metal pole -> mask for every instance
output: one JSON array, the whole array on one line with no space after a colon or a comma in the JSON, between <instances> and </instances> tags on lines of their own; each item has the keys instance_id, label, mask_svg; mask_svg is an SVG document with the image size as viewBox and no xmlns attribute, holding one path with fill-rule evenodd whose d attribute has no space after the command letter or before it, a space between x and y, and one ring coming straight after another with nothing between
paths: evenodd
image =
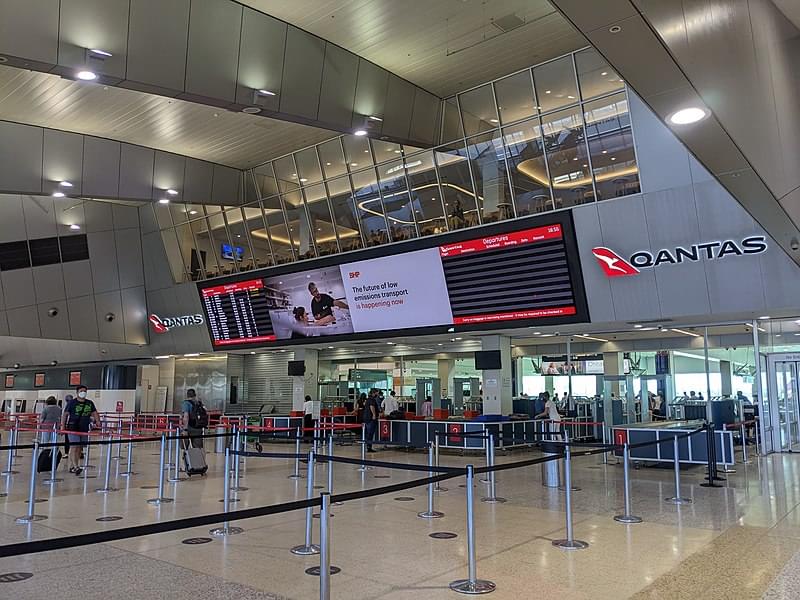
<instances>
[{"instance_id":1,"label":"metal pole","mask_svg":"<svg viewBox=\"0 0 800 600\"><path fill-rule=\"evenodd\" d=\"M330 492L321 492L320 533L320 600L330 600L330 577L331 573L330 556Z\"/></svg>"},{"instance_id":2,"label":"metal pole","mask_svg":"<svg viewBox=\"0 0 800 600\"><path fill-rule=\"evenodd\" d=\"M18 474L18 471L14 470L13 469L14 452L17 440L17 432L15 427L10 430L9 442L8 457L6 470L2 471L0 474L8 476L14 474Z\"/></svg>"},{"instance_id":3,"label":"metal pole","mask_svg":"<svg viewBox=\"0 0 800 600\"><path fill-rule=\"evenodd\" d=\"M607 443L607 429L605 423L603 423L601 429L602 427L602 442L605 446ZM608 464L608 452L602 452L602 464Z\"/></svg>"},{"instance_id":4,"label":"metal pole","mask_svg":"<svg viewBox=\"0 0 800 600\"><path fill-rule=\"evenodd\" d=\"M418 513L418 517L428 519L444 517L444 513L434 510L434 483L429 483L427 487L428 489L428 501L427 510L422 512ZM433 470L434 464L434 445L429 442L428 449L428 465L429 467L428 476L432 477L437 473Z\"/></svg>"},{"instance_id":5,"label":"metal pole","mask_svg":"<svg viewBox=\"0 0 800 600\"><path fill-rule=\"evenodd\" d=\"M58 454L60 451L58 447L58 437L57 428L55 425L51 437L51 473L49 478L43 480L43 483L51 484L52 485L63 480L64 479L56 477L58 465Z\"/></svg>"},{"instance_id":6,"label":"metal pole","mask_svg":"<svg viewBox=\"0 0 800 600\"><path fill-rule=\"evenodd\" d=\"M242 450L242 442L241 429L236 426L236 432L234 436L234 443L236 448L235 461L233 469L234 475L234 483L230 490L236 492L249 490L249 488L240 485L240 466L241 458L239 454Z\"/></svg>"},{"instance_id":7,"label":"metal pole","mask_svg":"<svg viewBox=\"0 0 800 600\"><path fill-rule=\"evenodd\" d=\"M29 494L28 498L29 510L26 516L16 518L14 522L21 523L29 523L46 519L46 516L36 515L34 510L36 501L35 495L37 467L39 448L39 442L34 440L34 445L31 462L31 471L29 487Z\"/></svg>"},{"instance_id":8,"label":"metal pole","mask_svg":"<svg viewBox=\"0 0 800 600\"><path fill-rule=\"evenodd\" d=\"M754 320L751 326L753 339L754 355L755 375L756 391L758 395L759 411L759 415L766 415L765 408L768 405L768 401L764 394L762 378L760 350L760 344L758 326L758 322ZM768 424L757 418L756 427L756 452L760 456L759 443L759 438L764 441L766 433L766 427Z\"/></svg>"},{"instance_id":9,"label":"metal pole","mask_svg":"<svg viewBox=\"0 0 800 600\"><path fill-rule=\"evenodd\" d=\"M449 584L450 589L460 593L468 594L472 595L489 593L495 590L496 586L493 582L486 580L481 580L477 579L476 568L476 559L475 538L473 505L474 501L473 496L473 487L474 469L473 465L467 465L466 479L467 523L468 578L454 581Z\"/></svg>"},{"instance_id":10,"label":"metal pole","mask_svg":"<svg viewBox=\"0 0 800 600\"><path fill-rule=\"evenodd\" d=\"M109 444L107 448L105 464L104 484L102 488L96 489L96 493L108 493L116 491L118 490L110 486L110 478L112 454L112 446ZM113 441L113 434L109 434L109 441Z\"/></svg>"},{"instance_id":11,"label":"metal pole","mask_svg":"<svg viewBox=\"0 0 800 600\"><path fill-rule=\"evenodd\" d=\"M749 464L747 452L747 448L746 429L744 422L745 421L741 421L740 426L740 433L742 445L743 459L743 464Z\"/></svg>"},{"instance_id":12,"label":"metal pole","mask_svg":"<svg viewBox=\"0 0 800 600\"><path fill-rule=\"evenodd\" d=\"M95 478L98 476L94 475L89 475L88 468L95 468L89 464L91 450L91 446L88 442L90 441L89 437L88 432L83 434L78 437L84 438L87 443L85 447L84 448L84 463L82 469L82 475L79 476L84 479Z\"/></svg>"},{"instance_id":13,"label":"metal pole","mask_svg":"<svg viewBox=\"0 0 800 600\"><path fill-rule=\"evenodd\" d=\"M761 456L760 447L760 420L756 416L755 420L754 435L755 438L756 456Z\"/></svg>"},{"instance_id":14,"label":"metal pole","mask_svg":"<svg viewBox=\"0 0 800 600\"><path fill-rule=\"evenodd\" d=\"M129 429L129 437L127 447L127 462L126 471L120 474L120 476L125 477L129 477L136 474L132 470L133 443L133 439L134 425L132 420Z\"/></svg>"},{"instance_id":15,"label":"metal pole","mask_svg":"<svg viewBox=\"0 0 800 600\"><path fill-rule=\"evenodd\" d=\"M320 547L312 543L313 509L310 505L306 510L305 540L303 545L296 546L291 549L291 553L302 556L320 554ZM307 477L307 499L312 500L314 493L314 467L315 455L312 449L308 454Z\"/></svg>"},{"instance_id":16,"label":"metal pole","mask_svg":"<svg viewBox=\"0 0 800 600\"><path fill-rule=\"evenodd\" d=\"M301 479L300 468L300 451L301 433L301 429L302 428L298 427L296 432L295 449L295 460L294 473L288 476L288 478L293 479Z\"/></svg>"},{"instance_id":17,"label":"metal pole","mask_svg":"<svg viewBox=\"0 0 800 600\"><path fill-rule=\"evenodd\" d=\"M627 524L642 523L642 518L631 514L630 486L629 471L630 455L627 441L623 446L623 463L624 485L624 514L613 516L615 521Z\"/></svg>"},{"instance_id":18,"label":"metal pole","mask_svg":"<svg viewBox=\"0 0 800 600\"><path fill-rule=\"evenodd\" d=\"M568 397L567 404L566 408L569 414L572 408L573 385L572 376L573 370L571 361L572 357L571 352L571 338L567 336L566 345L567 358L568 382Z\"/></svg>"},{"instance_id":19,"label":"metal pole","mask_svg":"<svg viewBox=\"0 0 800 600\"><path fill-rule=\"evenodd\" d=\"M169 441L169 445L166 456L166 461L163 466L168 469L173 467L173 463L169 461L170 457L173 453L173 444L178 441L173 439L174 434L174 430L178 428L170 423L168 427L170 439Z\"/></svg>"},{"instance_id":20,"label":"metal pole","mask_svg":"<svg viewBox=\"0 0 800 600\"><path fill-rule=\"evenodd\" d=\"M673 438L674 468L674 483L675 487L674 492L674 496L665 499L667 502L678 505L691 503L692 499L681 497L680 486L680 471L679 448L678 437L676 434Z\"/></svg>"},{"instance_id":21,"label":"metal pole","mask_svg":"<svg viewBox=\"0 0 800 600\"><path fill-rule=\"evenodd\" d=\"M159 505L173 502L173 499L164 496L164 477L166 454L166 434L162 431L161 438L160 451L158 492L158 496L159 497L147 500L147 503L154 505Z\"/></svg>"},{"instance_id":22,"label":"metal pole","mask_svg":"<svg viewBox=\"0 0 800 600\"><path fill-rule=\"evenodd\" d=\"M122 418L120 417L118 421L118 426L117 431L118 439L121 441L123 426ZM118 461L121 460L121 451L122 445L120 442L117 446L117 451L116 455L113 459Z\"/></svg>"},{"instance_id":23,"label":"metal pole","mask_svg":"<svg viewBox=\"0 0 800 600\"><path fill-rule=\"evenodd\" d=\"M223 503L223 509L227 516L230 506L230 450L227 446L225 449L225 464L223 484L224 490ZM223 537L242 533L243 529L239 527L231 527L227 518L223 523L223 527L214 528L209 531L210 534L219 537Z\"/></svg>"},{"instance_id":24,"label":"metal pole","mask_svg":"<svg viewBox=\"0 0 800 600\"><path fill-rule=\"evenodd\" d=\"M180 482L185 480L185 478L180 477L180 455L182 439L175 439L174 451L173 474L169 477L168 481L172 483ZM175 429L176 434L176 438L180 438L181 434L180 430L177 426Z\"/></svg>"},{"instance_id":25,"label":"metal pole","mask_svg":"<svg viewBox=\"0 0 800 600\"><path fill-rule=\"evenodd\" d=\"M496 496L496 485L495 470L489 471L489 496L482 499L482 502L493 503L505 503L507 499ZM494 434L490 433L488 440L490 456L490 465L493 470L495 464Z\"/></svg>"},{"instance_id":26,"label":"metal pole","mask_svg":"<svg viewBox=\"0 0 800 600\"><path fill-rule=\"evenodd\" d=\"M360 472L365 472L373 468L362 463L366 460L366 431L365 424L362 424L362 430L361 453L361 458L362 464L357 470Z\"/></svg>"},{"instance_id":27,"label":"metal pole","mask_svg":"<svg viewBox=\"0 0 800 600\"><path fill-rule=\"evenodd\" d=\"M704 366L705 370L707 391L706 402L706 420L710 423L713 419L711 407L711 384L710 379L709 356L708 328L707 325L704 329L703 340L704 338Z\"/></svg>"},{"instance_id":28,"label":"metal pole","mask_svg":"<svg viewBox=\"0 0 800 600\"><path fill-rule=\"evenodd\" d=\"M333 461L330 459L333 457L334 449L334 443L333 434L331 433L328 438L328 452L329 458L327 464L327 490L328 494L333 494Z\"/></svg>"},{"instance_id":29,"label":"metal pole","mask_svg":"<svg viewBox=\"0 0 800 600\"><path fill-rule=\"evenodd\" d=\"M439 432L434 431L434 463L437 468L440 466L439 454L440 450ZM434 485L434 490L438 492L445 492L449 489L440 485L440 482L437 481Z\"/></svg>"},{"instance_id":30,"label":"metal pole","mask_svg":"<svg viewBox=\"0 0 800 600\"><path fill-rule=\"evenodd\" d=\"M488 436L484 438L485 450L485 467L492 467L491 458L491 453ZM483 479L478 480L483 483L490 483L490 476L488 471ZM483 433L487 433L485 429Z\"/></svg>"},{"instance_id":31,"label":"metal pole","mask_svg":"<svg viewBox=\"0 0 800 600\"><path fill-rule=\"evenodd\" d=\"M586 549L589 545L586 541L575 540L573 536L572 509L571 494L572 490L571 481L571 450L567 439L565 439L565 450L564 463L565 483L566 497L565 501L566 539L559 539L552 541L552 545L565 549Z\"/></svg>"}]
</instances>

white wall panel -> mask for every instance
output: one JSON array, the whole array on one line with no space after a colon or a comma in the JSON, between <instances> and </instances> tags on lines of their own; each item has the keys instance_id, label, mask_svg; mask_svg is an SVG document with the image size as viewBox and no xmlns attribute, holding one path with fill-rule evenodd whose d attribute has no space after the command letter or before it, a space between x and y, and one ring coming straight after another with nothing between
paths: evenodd
<instances>
[{"instance_id":1,"label":"white wall panel","mask_svg":"<svg viewBox=\"0 0 800 600\"><path fill-rule=\"evenodd\" d=\"M18 308L9 309L6 313L8 319L9 329L9 335L19 337L23 337L36 338L41 336L37 308L36 306L27 306Z\"/></svg>"},{"instance_id":2,"label":"white wall panel","mask_svg":"<svg viewBox=\"0 0 800 600\"><path fill-rule=\"evenodd\" d=\"M322 100L319 105L318 119L323 122L329 123L345 129L351 126L358 70L358 58L350 52L332 44L326 44L324 67L321 88L321 96Z\"/></svg>"},{"instance_id":3,"label":"white wall panel","mask_svg":"<svg viewBox=\"0 0 800 600\"><path fill-rule=\"evenodd\" d=\"M273 92L274 96L259 96L257 104L269 110L278 111L283 73L283 66L287 27L286 23L246 7L243 14L242 31L239 53L236 102L241 105L253 105L254 90L267 90Z\"/></svg>"},{"instance_id":4,"label":"white wall panel","mask_svg":"<svg viewBox=\"0 0 800 600\"><path fill-rule=\"evenodd\" d=\"M42 68L57 63L57 51L59 0L0 0L0 12L3 16L0 20L0 54L15 57L19 57L39 62Z\"/></svg>"},{"instance_id":5,"label":"white wall panel","mask_svg":"<svg viewBox=\"0 0 800 600\"><path fill-rule=\"evenodd\" d=\"M14 270L0 272L0 278L2 282L5 300L5 308L8 309L34 305L36 301L31 269L18 269Z\"/></svg>"},{"instance_id":6,"label":"white wall panel","mask_svg":"<svg viewBox=\"0 0 800 600\"><path fill-rule=\"evenodd\" d=\"M380 116L384 115L389 74L386 70L367 60L359 59L358 77L354 105L353 127L357 126L359 119L363 116Z\"/></svg>"},{"instance_id":7,"label":"white wall panel","mask_svg":"<svg viewBox=\"0 0 800 600\"><path fill-rule=\"evenodd\" d=\"M67 301L70 325L71 338L75 340L94 341L98 339L98 332L97 319L94 300L94 296L84 296L80 297L72 298Z\"/></svg>"},{"instance_id":8,"label":"white wall panel","mask_svg":"<svg viewBox=\"0 0 800 600\"><path fill-rule=\"evenodd\" d=\"M182 200L182 194L184 189L185 157L175 154L156 151L155 158L153 181L153 199L156 201L163 198L178 200ZM166 194L166 189L173 189L179 192L179 196L173 197Z\"/></svg>"},{"instance_id":9,"label":"white wall panel","mask_svg":"<svg viewBox=\"0 0 800 600\"><path fill-rule=\"evenodd\" d=\"M37 311L42 337L56 339L70 339L69 314L68 316L67 304L65 300L59 300L59 301L43 303L37 306ZM58 312L53 316L49 313L54 307Z\"/></svg>"},{"instance_id":10,"label":"white wall panel","mask_svg":"<svg viewBox=\"0 0 800 600\"><path fill-rule=\"evenodd\" d=\"M115 232L111 231L89 233L87 236L92 275L94 293L106 292L112 290L118 290L120 286L115 243Z\"/></svg>"},{"instance_id":11,"label":"white wall panel","mask_svg":"<svg viewBox=\"0 0 800 600\"><path fill-rule=\"evenodd\" d=\"M320 90L325 50L325 41L295 27L288 26L282 90L280 101L280 110L286 113L311 120L316 119L320 100Z\"/></svg>"},{"instance_id":12,"label":"white wall panel","mask_svg":"<svg viewBox=\"0 0 800 600\"><path fill-rule=\"evenodd\" d=\"M26 236L24 224L24 212L22 206L22 200L19 195L7 194L2 194L0 197L0 238L3 242L7 242L24 240Z\"/></svg>"},{"instance_id":13,"label":"white wall panel","mask_svg":"<svg viewBox=\"0 0 800 600\"><path fill-rule=\"evenodd\" d=\"M59 41L59 64L74 69L86 68L85 49L99 49L113 54L99 63L91 63L91 70L118 79L124 78L127 49L129 0L61 0L60 6Z\"/></svg>"},{"instance_id":14,"label":"white wall panel","mask_svg":"<svg viewBox=\"0 0 800 600\"><path fill-rule=\"evenodd\" d=\"M94 298L96 307L96 320L98 328L98 336L101 341L117 342L124 343L125 339L121 298L119 290L100 294L96 294ZM109 321L106 316L114 314L113 320Z\"/></svg>"},{"instance_id":15,"label":"white wall panel","mask_svg":"<svg viewBox=\"0 0 800 600\"><path fill-rule=\"evenodd\" d=\"M0 183L4 191L11 192L37 193L41 192L43 138L43 132L41 128L4 121L0 121Z\"/></svg>"},{"instance_id":16,"label":"white wall panel","mask_svg":"<svg viewBox=\"0 0 800 600\"><path fill-rule=\"evenodd\" d=\"M121 292L124 326L125 343L144 344L148 343L147 336L148 317L144 288L142 287L136 287L125 289Z\"/></svg>"},{"instance_id":17,"label":"white wall panel","mask_svg":"<svg viewBox=\"0 0 800 600\"><path fill-rule=\"evenodd\" d=\"M23 203L24 216L25 222L25 229L29 239L52 237L56 236L57 231L54 210L54 205L53 198L49 196L28 196Z\"/></svg>"},{"instance_id":18,"label":"white wall panel","mask_svg":"<svg viewBox=\"0 0 800 600\"><path fill-rule=\"evenodd\" d=\"M143 199L151 198L154 162L154 150L125 143L121 144L120 167L119 194L120 198Z\"/></svg>"},{"instance_id":19,"label":"white wall panel","mask_svg":"<svg viewBox=\"0 0 800 600\"><path fill-rule=\"evenodd\" d=\"M83 137L78 134L48 129L44 129L44 133L42 193L49 194L58 191L79 195L82 190ZM73 184L71 188L63 188L58 184L63 180Z\"/></svg>"},{"instance_id":20,"label":"white wall panel","mask_svg":"<svg viewBox=\"0 0 800 600\"><path fill-rule=\"evenodd\" d=\"M119 190L120 160L120 142L87 136L84 141L83 188L84 195L105 198L117 198Z\"/></svg>"},{"instance_id":21,"label":"white wall panel","mask_svg":"<svg viewBox=\"0 0 800 600\"><path fill-rule=\"evenodd\" d=\"M114 240L116 247L119 279L121 289L144 285L144 280L142 264L142 257L140 233L138 229L125 229L114 231Z\"/></svg>"},{"instance_id":22,"label":"white wall panel","mask_svg":"<svg viewBox=\"0 0 800 600\"><path fill-rule=\"evenodd\" d=\"M85 230L90 233L95 232L108 231L113 229L113 213L111 204L104 202L87 202L83 204L86 223Z\"/></svg>"},{"instance_id":23,"label":"white wall panel","mask_svg":"<svg viewBox=\"0 0 800 600\"><path fill-rule=\"evenodd\" d=\"M65 262L62 267L65 289L67 298L71 298L84 297L93 293L92 274L91 264L89 260Z\"/></svg>"},{"instance_id":24,"label":"white wall panel","mask_svg":"<svg viewBox=\"0 0 800 600\"><path fill-rule=\"evenodd\" d=\"M63 300L66 296L64 281L61 264L55 264L36 267L31 268L33 278L36 301L42 303L58 300Z\"/></svg>"}]
</instances>

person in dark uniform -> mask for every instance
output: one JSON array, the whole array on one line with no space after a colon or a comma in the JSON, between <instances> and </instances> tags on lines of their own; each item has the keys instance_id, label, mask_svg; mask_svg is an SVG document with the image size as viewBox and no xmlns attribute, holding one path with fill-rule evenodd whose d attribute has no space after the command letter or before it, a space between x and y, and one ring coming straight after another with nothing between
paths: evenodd
<instances>
[{"instance_id":1,"label":"person in dark uniform","mask_svg":"<svg viewBox=\"0 0 800 600\"><path fill-rule=\"evenodd\" d=\"M317 325L323 325L336 322L333 310L333 306L343 309L349 308L345 301L336 300L329 295L320 292L314 282L308 284L308 290L312 296L311 311Z\"/></svg>"}]
</instances>

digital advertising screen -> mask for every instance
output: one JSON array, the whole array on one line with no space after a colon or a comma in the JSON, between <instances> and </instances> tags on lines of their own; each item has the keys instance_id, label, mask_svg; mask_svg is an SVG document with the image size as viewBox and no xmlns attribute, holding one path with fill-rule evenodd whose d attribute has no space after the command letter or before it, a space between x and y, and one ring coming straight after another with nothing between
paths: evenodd
<instances>
[{"instance_id":1,"label":"digital advertising screen","mask_svg":"<svg viewBox=\"0 0 800 600\"><path fill-rule=\"evenodd\" d=\"M526 219L483 228L481 237L473 230L377 248L264 270L228 278L214 285L197 283L214 348L223 349L280 343L320 342L317 338L355 339L385 336L387 332L408 335L588 321L588 316L570 214L563 213L542 218Z\"/></svg>"}]
</instances>

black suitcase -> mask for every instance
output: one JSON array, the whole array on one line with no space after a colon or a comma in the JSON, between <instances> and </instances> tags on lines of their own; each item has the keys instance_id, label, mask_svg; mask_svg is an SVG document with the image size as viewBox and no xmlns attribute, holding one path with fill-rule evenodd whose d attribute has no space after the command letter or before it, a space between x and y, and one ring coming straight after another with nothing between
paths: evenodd
<instances>
[{"instance_id":1,"label":"black suitcase","mask_svg":"<svg viewBox=\"0 0 800 600\"><path fill-rule=\"evenodd\" d=\"M52 467L52 449L45 449L40 452L37 461L37 473L49 472ZM56 456L56 468L57 468L63 455L59 449Z\"/></svg>"}]
</instances>

